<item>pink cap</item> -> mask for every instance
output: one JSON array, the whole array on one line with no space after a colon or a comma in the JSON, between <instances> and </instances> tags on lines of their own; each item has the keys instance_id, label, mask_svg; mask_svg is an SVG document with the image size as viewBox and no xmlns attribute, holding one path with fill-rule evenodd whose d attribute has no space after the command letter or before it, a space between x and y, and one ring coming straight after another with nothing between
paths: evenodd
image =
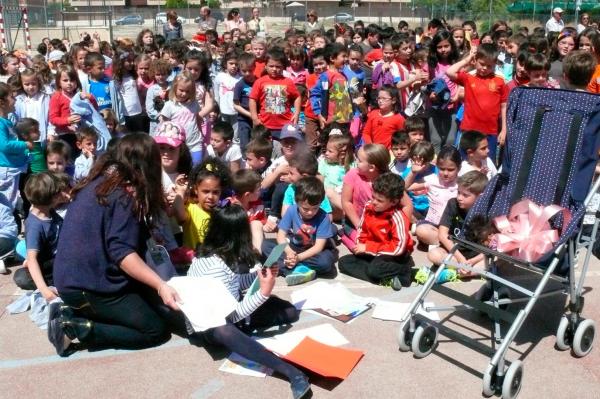
<instances>
[{"instance_id":1,"label":"pink cap","mask_svg":"<svg viewBox=\"0 0 600 399\"><path fill-rule=\"evenodd\" d=\"M156 143L161 144L166 144L175 147L177 147L184 143L185 143L185 130L179 124L170 121L166 121L159 124L156 129L154 139Z\"/></svg>"}]
</instances>

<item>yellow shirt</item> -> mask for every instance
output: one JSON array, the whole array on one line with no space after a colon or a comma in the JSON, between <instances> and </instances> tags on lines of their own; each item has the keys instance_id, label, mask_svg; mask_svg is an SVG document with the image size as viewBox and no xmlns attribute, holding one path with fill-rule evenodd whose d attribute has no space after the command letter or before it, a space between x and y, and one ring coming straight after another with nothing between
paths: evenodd
<instances>
[{"instance_id":1,"label":"yellow shirt","mask_svg":"<svg viewBox=\"0 0 600 399\"><path fill-rule=\"evenodd\" d=\"M191 249L196 250L196 247L203 242L207 231L209 221L212 215L201 208L201 207L194 203L190 203L186 205L186 209L190 217L183 227L183 245Z\"/></svg>"}]
</instances>

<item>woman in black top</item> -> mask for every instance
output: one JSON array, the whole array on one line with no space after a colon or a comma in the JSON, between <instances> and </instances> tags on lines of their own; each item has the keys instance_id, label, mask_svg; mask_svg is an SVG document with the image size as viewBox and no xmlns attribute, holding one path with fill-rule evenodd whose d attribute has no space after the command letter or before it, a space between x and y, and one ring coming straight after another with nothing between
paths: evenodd
<instances>
[{"instance_id":1,"label":"woman in black top","mask_svg":"<svg viewBox=\"0 0 600 399\"><path fill-rule=\"evenodd\" d=\"M99 159L87 178L76 188L61 230L54 267L55 285L66 306L53 305L50 309L48 336L60 356L67 355L70 341L76 338L88 348L116 348L139 349L158 345L169 339L168 318L173 323L183 327L183 315L178 311L178 295L143 261L149 236L149 227L157 218L163 202L160 153L155 141L146 134L131 134L121 139L117 146Z\"/></svg>"}]
</instances>

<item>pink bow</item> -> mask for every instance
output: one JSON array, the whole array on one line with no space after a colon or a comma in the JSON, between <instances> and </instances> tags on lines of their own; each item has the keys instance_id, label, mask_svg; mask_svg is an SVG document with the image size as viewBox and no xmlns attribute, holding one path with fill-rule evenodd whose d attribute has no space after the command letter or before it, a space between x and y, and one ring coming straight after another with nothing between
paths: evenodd
<instances>
[{"instance_id":1,"label":"pink bow","mask_svg":"<svg viewBox=\"0 0 600 399\"><path fill-rule=\"evenodd\" d=\"M535 262L552 249L559 237L558 231L550 227L549 220L559 212L564 212L563 227L568 224L569 215L568 211L558 205L552 205L541 207L528 200L524 199L511 207L509 215L496 217L493 221L499 232L497 236L497 248L499 252L503 252L528 262Z\"/></svg>"}]
</instances>

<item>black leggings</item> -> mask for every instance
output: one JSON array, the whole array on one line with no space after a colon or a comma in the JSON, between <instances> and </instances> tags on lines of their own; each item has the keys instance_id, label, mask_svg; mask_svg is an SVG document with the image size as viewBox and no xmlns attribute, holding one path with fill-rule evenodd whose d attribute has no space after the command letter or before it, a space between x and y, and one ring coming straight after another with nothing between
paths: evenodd
<instances>
[{"instance_id":1,"label":"black leggings","mask_svg":"<svg viewBox=\"0 0 600 399\"><path fill-rule=\"evenodd\" d=\"M119 348L124 349L141 349L159 345L167 341L170 337L171 323L176 323L179 330L184 324L184 319L180 312L170 312L171 320L167 321L165 317L166 309L157 305L160 299L154 292L150 293L140 289L132 289L126 292L110 294L100 294L84 291L60 292L60 296L66 305L72 308L74 316L70 321L76 323L93 322L91 331L84 336L76 336L89 349ZM180 321L174 322L175 318Z\"/></svg>"},{"instance_id":2,"label":"black leggings","mask_svg":"<svg viewBox=\"0 0 600 399\"><path fill-rule=\"evenodd\" d=\"M250 360L270 368L283 375L290 380L295 377L303 374L300 370L286 362L267 350L260 344L241 331L235 324L228 323L226 325L210 329L200 334L208 343L220 345ZM250 323L244 325L243 329L248 329L269 327L275 325L288 324L298 320L298 311L288 302L276 297L272 297L254 312L250 318Z\"/></svg>"}]
</instances>

